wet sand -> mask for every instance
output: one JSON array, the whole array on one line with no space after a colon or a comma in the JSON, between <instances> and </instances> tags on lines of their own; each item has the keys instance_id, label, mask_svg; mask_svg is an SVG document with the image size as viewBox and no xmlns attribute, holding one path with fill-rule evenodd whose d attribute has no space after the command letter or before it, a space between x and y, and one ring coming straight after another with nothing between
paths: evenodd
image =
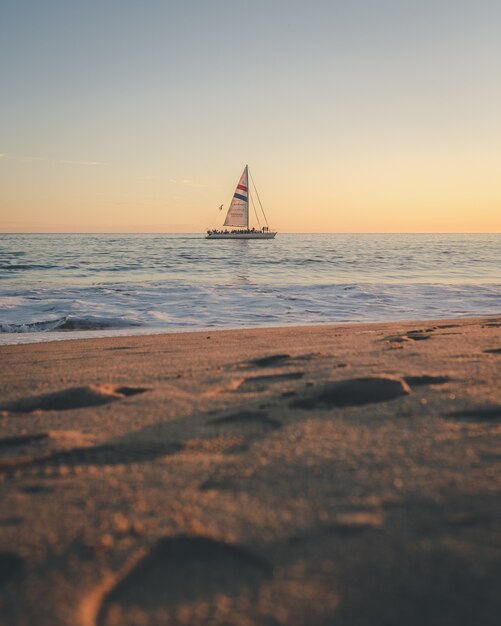
<instances>
[{"instance_id":1,"label":"wet sand","mask_svg":"<svg viewBox=\"0 0 501 626\"><path fill-rule=\"evenodd\" d=\"M242 330L47 343L0 347L0 623L7 625L67 626L174 624L347 626L498 625L501 613L501 389L501 317L446 321Z\"/></svg>"}]
</instances>

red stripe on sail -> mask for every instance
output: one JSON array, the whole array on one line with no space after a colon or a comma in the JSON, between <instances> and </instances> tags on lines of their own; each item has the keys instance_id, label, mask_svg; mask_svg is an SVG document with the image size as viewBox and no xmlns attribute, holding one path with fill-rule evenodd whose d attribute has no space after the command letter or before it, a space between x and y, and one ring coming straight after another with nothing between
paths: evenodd
<instances>
[{"instance_id":1,"label":"red stripe on sail","mask_svg":"<svg viewBox=\"0 0 501 626\"><path fill-rule=\"evenodd\" d=\"M245 186L241 184L238 184L237 187L237 189L247 192L248 190L249 189Z\"/></svg>"}]
</instances>

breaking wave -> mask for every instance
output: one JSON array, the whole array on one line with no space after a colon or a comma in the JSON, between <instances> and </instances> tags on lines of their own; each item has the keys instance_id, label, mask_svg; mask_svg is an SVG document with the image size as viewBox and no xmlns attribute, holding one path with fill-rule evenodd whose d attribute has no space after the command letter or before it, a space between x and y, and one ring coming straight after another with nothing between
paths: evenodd
<instances>
[{"instance_id":1,"label":"breaking wave","mask_svg":"<svg viewBox=\"0 0 501 626\"><path fill-rule=\"evenodd\" d=\"M94 317L80 318L69 316L65 316L57 319L38 321L18 324L12 323L0 323L0 333L29 333L59 331L72 331L76 330L83 331L114 329L139 326L139 324L125 320L117 319L96 318Z\"/></svg>"}]
</instances>

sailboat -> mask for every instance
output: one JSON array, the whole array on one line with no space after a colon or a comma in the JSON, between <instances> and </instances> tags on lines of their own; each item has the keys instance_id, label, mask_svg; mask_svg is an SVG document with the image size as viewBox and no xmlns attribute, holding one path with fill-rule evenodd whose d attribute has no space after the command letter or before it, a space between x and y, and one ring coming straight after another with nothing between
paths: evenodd
<instances>
[{"instance_id":1,"label":"sailboat","mask_svg":"<svg viewBox=\"0 0 501 626\"><path fill-rule=\"evenodd\" d=\"M249 167L246 165L237 185L223 225L225 229L219 230L216 229L207 231L206 239L273 239L278 232L270 230L267 219L256 189L254 184L257 199L259 203L264 224L262 226L253 198L250 194L249 181ZM249 200L251 201L258 224L258 228L250 228L249 213Z\"/></svg>"}]
</instances>

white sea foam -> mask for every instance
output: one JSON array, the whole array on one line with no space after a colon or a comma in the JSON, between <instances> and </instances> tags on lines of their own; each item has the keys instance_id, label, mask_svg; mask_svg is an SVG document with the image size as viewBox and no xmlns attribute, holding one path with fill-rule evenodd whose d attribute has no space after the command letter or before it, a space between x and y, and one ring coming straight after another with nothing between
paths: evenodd
<instances>
[{"instance_id":1,"label":"white sea foam","mask_svg":"<svg viewBox=\"0 0 501 626\"><path fill-rule=\"evenodd\" d=\"M24 298L17 296L0 296L0 311L8 309L14 309L24 304Z\"/></svg>"}]
</instances>

